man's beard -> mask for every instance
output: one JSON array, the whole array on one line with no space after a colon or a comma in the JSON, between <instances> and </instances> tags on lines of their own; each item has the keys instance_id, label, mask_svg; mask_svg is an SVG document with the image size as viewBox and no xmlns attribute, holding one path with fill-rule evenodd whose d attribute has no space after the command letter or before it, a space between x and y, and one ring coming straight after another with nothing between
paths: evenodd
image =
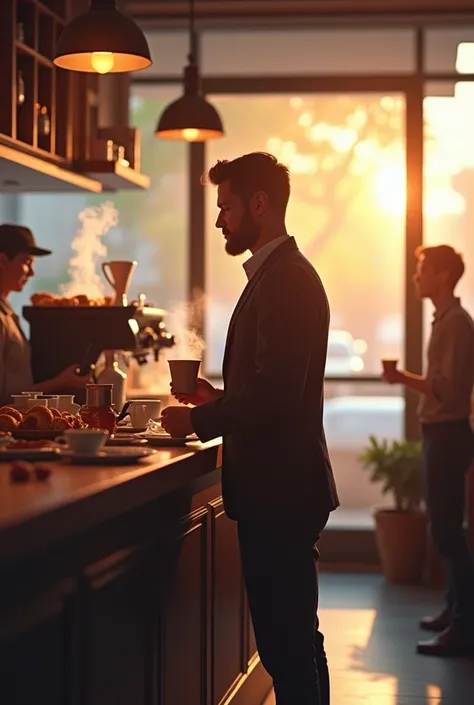
<instances>
[{"instance_id":1,"label":"man's beard","mask_svg":"<svg viewBox=\"0 0 474 705\"><path fill-rule=\"evenodd\" d=\"M232 256L237 256L252 248L257 241L260 235L260 229L259 225L255 223L247 210L242 217L241 222L237 230L231 232L224 227L223 233L226 237L226 242L225 249L228 254Z\"/></svg>"}]
</instances>

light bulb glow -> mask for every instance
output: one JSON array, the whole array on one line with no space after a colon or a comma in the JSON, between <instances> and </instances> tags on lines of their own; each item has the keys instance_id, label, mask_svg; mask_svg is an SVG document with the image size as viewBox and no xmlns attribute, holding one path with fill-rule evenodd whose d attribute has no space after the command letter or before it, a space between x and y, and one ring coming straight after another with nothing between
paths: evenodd
<instances>
[{"instance_id":1,"label":"light bulb glow","mask_svg":"<svg viewBox=\"0 0 474 705\"><path fill-rule=\"evenodd\" d=\"M114 62L114 57L112 52L93 52L91 56L91 63L92 67L97 73L102 74L107 74L113 69L115 61Z\"/></svg>"},{"instance_id":2,"label":"light bulb glow","mask_svg":"<svg viewBox=\"0 0 474 705\"><path fill-rule=\"evenodd\" d=\"M182 130L182 135L184 140L189 141L195 141L199 138L200 134L200 130L199 130L195 128L186 128Z\"/></svg>"}]
</instances>

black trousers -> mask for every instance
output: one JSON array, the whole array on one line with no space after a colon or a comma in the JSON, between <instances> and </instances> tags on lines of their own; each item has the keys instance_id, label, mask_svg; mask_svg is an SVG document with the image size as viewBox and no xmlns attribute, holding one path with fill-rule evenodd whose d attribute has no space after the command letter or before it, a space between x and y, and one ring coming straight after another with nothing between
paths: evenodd
<instances>
[{"instance_id":1,"label":"black trousers","mask_svg":"<svg viewBox=\"0 0 474 705\"><path fill-rule=\"evenodd\" d=\"M320 631L317 613L318 603L317 540L329 517L325 514L306 522L296 518L269 522L238 522L241 556L250 609L259 655L263 665L273 680L277 705L329 705L329 675L324 646L324 638Z\"/></svg>"},{"instance_id":2,"label":"black trousers","mask_svg":"<svg viewBox=\"0 0 474 705\"><path fill-rule=\"evenodd\" d=\"M422 425L423 463L423 481L425 498L433 541L444 560L447 569L448 583L447 605L451 611L453 624L457 629L474 634L474 563L470 554L463 526L465 513L465 492L466 474L474 456L474 437L469 424L469 420Z\"/></svg>"}]
</instances>

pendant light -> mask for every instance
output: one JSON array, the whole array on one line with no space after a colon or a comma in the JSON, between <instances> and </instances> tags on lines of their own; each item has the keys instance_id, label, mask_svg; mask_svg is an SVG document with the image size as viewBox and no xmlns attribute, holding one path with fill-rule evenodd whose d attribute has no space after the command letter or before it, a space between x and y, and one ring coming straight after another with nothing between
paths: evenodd
<instances>
[{"instance_id":1,"label":"pendant light","mask_svg":"<svg viewBox=\"0 0 474 705\"><path fill-rule=\"evenodd\" d=\"M191 142L201 142L215 138L222 137L224 133L222 122L218 112L202 95L200 83L199 69L197 63L196 41L194 0L190 0L190 52L188 56L188 64L185 68L184 75L184 95L166 107L159 120L155 134L158 138L170 140L179 140Z\"/></svg>"},{"instance_id":2,"label":"pendant light","mask_svg":"<svg viewBox=\"0 0 474 705\"><path fill-rule=\"evenodd\" d=\"M88 11L77 16L66 26L58 40L54 60L55 65L64 69L83 72L96 72L100 74L132 72L146 68L152 64L149 47L143 31L132 19L118 11L116 0L92 0Z\"/></svg>"}]
</instances>

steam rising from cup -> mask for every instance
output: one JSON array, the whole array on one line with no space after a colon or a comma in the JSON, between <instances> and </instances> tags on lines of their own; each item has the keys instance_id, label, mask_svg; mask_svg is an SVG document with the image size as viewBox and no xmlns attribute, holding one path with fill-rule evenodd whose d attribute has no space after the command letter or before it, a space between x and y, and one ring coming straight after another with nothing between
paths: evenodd
<instances>
[{"instance_id":1,"label":"steam rising from cup","mask_svg":"<svg viewBox=\"0 0 474 705\"><path fill-rule=\"evenodd\" d=\"M175 345L169 352L168 359L185 360L202 360L203 353L206 347L203 338L198 332L202 327L204 304L204 295L198 291L193 294L192 300L188 302L177 304L171 306L166 319L167 323L167 329L173 332L175 336Z\"/></svg>"},{"instance_id":2,"label":"steam rising from cup","mask_svg":"<svg viewBox=\"0 0 474 705\"><path fill-rule=\"evenodd\" d=\"M92 298L100 298L104 296L104 283L101 276L97 273L96 260L107 255L107 247L103 244L102 239L109 231L113 227L117 226L119 221L119 213L112 202L108 201L96 207L88 207L79 213L79 220L81 224L71 245L76 254L71 258L68 272L70 276L70 282L61 287L62 295L67 296L74 296L80 294L86 294Z\"/></svg>"},{"instance_id":3,"label":"steam rising from cup","mask_svg":"<svg viewBox=\"0 0 474 705\"><path fill-rule=\"evenodd\" d=\"M200 366L205 346L204 340L198 332L202 327L204 304L204 295L200 292L194 292L191 302L173 306L167 318L167 327L174 332L176 343L167 356L172 380L173 391L179 394L194 394Z\"/></svg>"}]
</instances>

